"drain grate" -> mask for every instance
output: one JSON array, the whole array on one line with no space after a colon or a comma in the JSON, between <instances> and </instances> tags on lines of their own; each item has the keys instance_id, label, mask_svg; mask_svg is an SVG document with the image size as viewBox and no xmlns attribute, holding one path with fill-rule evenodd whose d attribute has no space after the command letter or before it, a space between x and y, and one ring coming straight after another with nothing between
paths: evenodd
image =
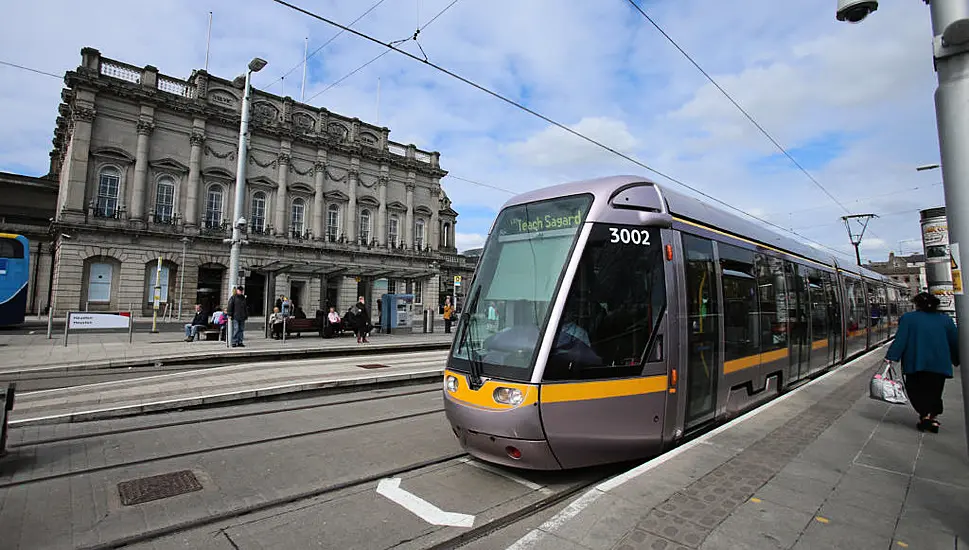
<instances>
[{"instance_id":1,"label":"drain grate","mask_svg":"<svg viewBox=\"0 0 969 550\"><path fill-rule=\"evenodd\" d=\"M128 506L171 497L178 495L200 490L202 486L192 472L187 470L177 472L147 477L119 483L118 488L122 504Z\"/></svg>"},{"instance_id":2,"label":"drain grate","mask_svg":"<svg viewBox=\"0 0 969 550\"><path fill-rule=\"evenodd\" d=\"M357 365L358 367L366 369L368 369L389 368L389 365L379 364L365 364L361 365Z\"/></svg>"}]
</instances>

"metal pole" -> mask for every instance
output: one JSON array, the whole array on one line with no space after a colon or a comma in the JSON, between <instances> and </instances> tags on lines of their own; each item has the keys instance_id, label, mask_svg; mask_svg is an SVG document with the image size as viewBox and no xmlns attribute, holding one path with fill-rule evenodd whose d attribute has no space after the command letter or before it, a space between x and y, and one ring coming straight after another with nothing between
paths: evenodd
<instances>
[{"instance_id":1,"label":"metal pole","mask_svg":"<svg viewBox=\"0 0 969 550\"><path fill-rule=\"evenodd\" d=\"M158 257L156 272L156 279L154 287L153 305L152 333L157 333L157 320L159 307L160 303L161 285L160 279L162 271L162 264L163 260L161 256Z\"/></svg>"},{"instance_id":2,"label":"metal pole","mask_svg":"<svg viewBox=\"0 0 969 550\"><path fill-rule=\"evenodd\" d=\"M239 140L237 170L234 204L234 212L232 220L232 235L230 255L229 278L229 292L230 300L234 293L237 285L240 262L241 244L241 229L238 222L242 215L244 204L246 176L249 116L251 96L251 76L253 71L247 67L245 78L245 87L242 108ZM231 320L227 324L227 333L226 345L230 345L232 333L232 324Z\"/></svg>"},{"instance_id":3,"label":"metal pole","mask_svg":"<svg viewBox=\"0 0 969 550\"><path fill-rule=\"evenodd\" d=\"M969 257L969 189L969 158L965 154L969 141L969 47L969 34L965 25L969 22L969 3L965 0L931 0L930 5L934 43L934 56L939 85L935 94L937 120L950 243L966 245L951 247L958 250L960 258L954 258L961 267ZM965 365L969 355L969 299L961 292L955 296L956 314L959 327L959 347L961 362ZM967 446L969 452L969 374L963 366L961 376Z\"/></svg>"},{"instance_id":4,"label":"metal pole","mask_svg":"<svg viewBox=\"0 0 969 550\"><path fill-rule=\"evenodd\" d=\"M854 245L855 250L856 254L856 263L859 267L860 266L862 265L860 257L860 250L859 252L860 243Z\"/></svg>"},{"instance_id":5,"label":"metal pole","mask_svg":"<svg viewBox=\"0 0 969 550\"><path fill-rule=\"evenodd\" d=\"M129 344L131 344L133 340L133 312L129 317Z\"/></svg>"},{"instance_id":6,"label":"metal pole","mask_svg":"<svg viewBox=\"0 0 969 550\"><path fill-rule=\"evenodd\" d=\"M64 346L67 347L68 343L68 338L70 319L71 313L69 310L66 315L65 321L64 340Z\"/></svg>"},{"instance_id":7,"label":"metal pole","mask_svg":"<svg viewBox=\"0 0 969 550\"><path fill-rule=\"evenodd\" d=\"M186 254L187 244L189 240L187 237L183 237L182 242L183 245L182 250L182 257L180 269L179 295L178 314L178 320L181 321L182 317L183 297Z\"/></svg>"}]
</instances>

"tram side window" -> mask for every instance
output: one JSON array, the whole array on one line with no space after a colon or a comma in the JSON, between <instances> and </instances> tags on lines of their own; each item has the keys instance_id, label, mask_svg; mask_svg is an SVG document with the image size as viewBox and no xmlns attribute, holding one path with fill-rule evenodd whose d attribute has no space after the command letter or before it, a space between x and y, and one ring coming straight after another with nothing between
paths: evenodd
<instances>
[{"instance_id":1,"label":"tram side window","mask_svg":"<svg viewBox=\"0 0 969 550\"><path fill-rule=\"evenodd\" d=\"M782 260L762 254L757 254L755 263L760 309L761 351L765 352L787 348L787 323L788 313L787 309L786 288Z\"/></svg>"},{"instance_id":2,"label":"tram side window","mask_svg":"<svg viewBox=\"0 0 969 550\"><path fill-rule=\"evenodd\" d=\"M825 291L821 272L817 269L809 268L804 270L807 274L809 296L811 317L811 329L812 341L816 342L829 340L829 317L830 319L828 295Z\"/></svg>"},{"instance_id":3,"label":"tram side window","mask_svg":"<svg viewBox=\"0 0 969 550\"><path fill-rule=\"evenodd\" d=\"M24 259L24 246L19 240L4 238L0 240L0 258L17 259Z\"/></svg>"},{"instance_id":4,"label":"tram side window","mask_svg":"<svg viewBox=\"0 0 969 550\"><path fill-rule=\"evenodd\" d=\"M596 224L592 229L568 295L560 323L555 344L550 354L544 376L546 380L601 379L639 375L642 371L647 342L666 301L662 247L659 231L640 227L623 227L622 231L639 232L639 243L624 239L614 240L612 230L618 227L605 224Z\"/></svg>"},{"instance_id":5,"label":"tram side window","mask_svg":"<svg viewBox=\"0 0 969 550\"><path fill-rule=\"evenodd\" d=\"M724 322L725 362L759 354L761 336L757 290L757 282L754 264L755 254L751 251L730 245L718 243L722 277L724 312Z\"/></svg>"}]
</instances>

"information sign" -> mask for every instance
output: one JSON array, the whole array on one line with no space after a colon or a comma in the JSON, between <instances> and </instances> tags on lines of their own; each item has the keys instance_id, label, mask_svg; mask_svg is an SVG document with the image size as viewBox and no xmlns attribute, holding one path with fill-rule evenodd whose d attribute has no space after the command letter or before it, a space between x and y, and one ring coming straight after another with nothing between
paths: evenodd
<instances>
[{"instance_id":1,"label":"information sign","mask_svg":"<svg viewBox=\"0 0 969 550\"><path fill-rule=\"evenodd\" d=\"M125 329L128 329L131 317L110 313L80 313L70 312L69 317L68 327L70 331L81 330Z\"/></svg>"}]
</instances>

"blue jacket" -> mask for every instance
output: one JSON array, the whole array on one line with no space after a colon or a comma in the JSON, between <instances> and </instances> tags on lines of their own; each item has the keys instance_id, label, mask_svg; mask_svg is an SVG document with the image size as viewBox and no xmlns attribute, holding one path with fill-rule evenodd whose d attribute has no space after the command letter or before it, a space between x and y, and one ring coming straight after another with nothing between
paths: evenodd
<instances>
[{"instance_id":1,"label":"blue jacket","mask_svg":"<svg viewBox=\"0 0 969 550\"><path fill-rule=\"evenodd\" d=\"M959 356L956 326L950 317L943 313L934 313L914 311L902 315L896 336L885 358L895 362L901 360L903 373L908 374L922 371L938 373L952 379L953 374L952 365L959 365Z\"/></svg>"}]
</instances>

